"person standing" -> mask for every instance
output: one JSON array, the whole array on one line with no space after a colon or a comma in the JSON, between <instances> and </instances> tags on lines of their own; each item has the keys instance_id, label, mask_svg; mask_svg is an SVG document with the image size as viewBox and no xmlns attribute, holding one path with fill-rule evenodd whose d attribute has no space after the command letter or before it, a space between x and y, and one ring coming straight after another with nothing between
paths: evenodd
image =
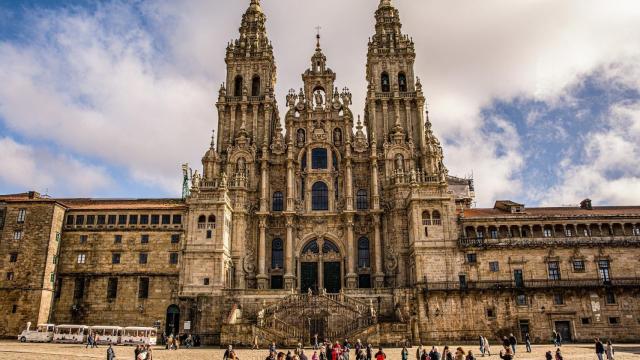
<instances>
[{"instance_id":1,"label":"person standing","mask_svg":"<svg viewBox=\"0 0 640 360\"><path fill-rule=\"evenodd\" d=\"M114 360L116 356L115 357L115 353L112 347L111 343L110 342L107 351L107 360Z\"/></svg>"},{"instance_id":2,"label":"person standing","mask_svg":"<svg viewBox=\"0 0 640 360\"><path fill-rule=\"evenodd\" d=\"M551 351L547 351L545 354L545 360L553 360L553 355Z\"/></svg>"},{"instance_id":3,"label":"person standing","mask_svg":"<svg viewBox=\"0 0 640 360\"><path fill-rule=\"evenodd\" d=\"M366 350L366 354L367 360L372 360L373 353L372 346L370 343L367 346Z\"/></svg>"},{"instance_id":4,"label":"person standing","mask_svg":"<svg viewBox=\"0 0 640 360\"><path fill-rule=\"evenodd\" d=\"M316 332L314 335L314 344L313 349L316 350L317 350L319 346L318 339L318 335Z\"/></svg>"},{"instance_id":5,"label":"person standing","mask_svg":"<svg viewBox=\"0 0 640 360\"><path fill-rule=\"evenodd\" d=\"M603 354L605 353L605 349L603 344L602 343L599 338L595 338L595 351L598 358L598 360L603 360Z\"/></svg>"},{"instance_id":6,"label":"person standing","mask_svg":"<svg viewBox=\"0 0 640 360\"><path fill-rule=\"evenodd\" d=\"M484 346L484 340L483 336L480 335L479 338L479 348L480 352L484 358L485 351Z\"/></svg>"},{"instance_id":7,"label":"person standing","mask_svg":"<svg viewBox=\"0 0 640 360\"><path fill-rule=\"evenodd\" d=\"M484 341L484 349L486 354L487 352L488 356L491 356L491 351L490 344L487 338L485 337L483 337Z\"/></svg>"},{"instance_id":8,"label":"person standing","mask_svg":"<svg viewBox=\"0 0 640 360\"><path fill-rule=\"evenodd\" d=\"M502 341L503 346L505 349L510 348L510 344L509 339L505 336L503 336Z\"/></svg>"},{"instance_id":9,"label":"person standing","mask_svg":"<svg viewBox=\"0 0 640 360\"><path fill-rule=\"evenodd\" d=\"M379 347L378 351L375 356L375 360L386 360L386 355L383 350L382 347Z\"/></svg>"},{"instance_id":10,"label":"person standing","mask_svg":"<svg viewBox=\"0 0 640 360\"><path fill-rule=\"evenodd\" d=\"M85 349L90 347L93 348L93 336L91 332L90 331L87 337L87 342L85 348Z\"/></svg>"},{"instance_id":11,"label":"person standing","mask_svg":"<svg viewBox=\"0 0 640 360\"><path fill-rule=\"evenodd\" d=\"M511 347L514 354L515 356L517 344L517 340L515 336L514 336L512 332L509 337L509 344Z\"/></svg>"},{"instance_id":12,"label":"person standing","mask_svg":"<svg viewBox=\"0 0 640 360\"><path fill-rule=\"evenodd\" d=\"M327 353L325 349L325 347L324 345L320 347L319 352L319 360L328 360Z\"/></svg>"},{"instance_id":13,"label":"person standing","mask_svg":"<svg viewBox=\"0 0 640 360\"><path fill-rule=\"evenodd\" d=\"M401 359L404 360L408 360L408 356L409 354L407 349L406 346L402 348L401 355Z\"/></svg>"},{"instance_id":14,"label":"person standing","mask_svg":"<svg viewBox=\"0 0 640 360\"><path fill-rule=\"evenodd\" d=\"M526 350L529 354L532 350L531 349L531 342L529 333L527 332L525 335L525 342Z\"/></svg>"},{"instance_id":15,"label":"person standing","mask_svg":"<svg viewBox=\"0 0 640 360\"><path fill-rule=\"evenodd\" d=\"M614 360L614 357L615 351L612 344L611 340L608 340L607 343L606 348L606 352L607 360Z\"/></svg>"},{"instance_id":16,"label":"person standing","mask_svg":"<svg viewBox=\"0 0 640 360\"><path fill-rule=\"evenodd\" d=\"M465 360L465 354L464 350L460 347L459 346L456 350L454 358L456 360Z\"/></svg>"},{"instance_id":17,"label":"person standing","mask_svg":"<svg viewBox=\"0 0 640 360\"><path fill-rule=\"evenodd\" d=\"M499 355L502 360L513 360L513 355L512 351L508 346L504 352L501 350Z\"/></svg>"},{"instance_id":18,"label":"person standing","mask_svg":"<svg viewBox=\"0 0 640 360\"><path fill-rule=\"evenodd\" d=\"M232 351L233 350L232 345L228 345L228 347L225 352L223 356L223 360L227 360L231 359Z\"/></svg>"},{"instance_id":19,"label":"person standing","mask_svg":"<svg viewBox=\"0 0 640 360\"><path fill-rule=\"evenodd\" d=\"M449 349L448 345L445 345L444 350L443 348L442 359L445 360L453 360L453 356L450 350Z\"/></svg>"},{"instance_id":20,"label":"person standing","mask_svg":"<svg viewBox=\"0 0 640 360\"><path fill-rule=\"evenodd\" d=\"M254 338L252 348L252 350L258 350L259 348L259 340L257 335L255 335Z\"/></svg>"},{"instance_id":21,"label":"person standing","mask_svg":"<svg viewBox=\"0 0 640 360\"><path fill-rule=\"evenodd\" d=\"M421 360L422 358L422 354L424 351L423 345L421 344L420 344L417 349L416 352L416 360Z\"/></svg>"},{"instance_id":22,"label":"person standing","mask_svg":"<svg viewBox=\"0 0 640 360\"><path fill-rule=\"evenodd\" d=\"M342 349L342 354L343 360L349 360L351 345L347 338L345 338Z\"/></svg>"},{"instance_id":23,"label":"person standing","mask_svg":"<svg viewBox=\"0 0 640 360\"><path fill-rule=\"evenodd\" d=\"M555 337L555 343L557 347L561 347L562 345L562 337L560 333L561 332L556 332L554 329Z\"/></svg>"},{"instance_id":24,"label":"person standing","mask_svg":"<svg viewBox=\"0 0 640 360\"><path fill-rule=\"evenodd\" d=\"M559 347L556 351L555 358L555 360L563 360L563 357L561 353L561 349L560 351Z\"/></svg>"},{"instance_id":25,"label":"person standing","mask_svg":"<svg viewBox=\"0 0 640 360\"><path fill-rule=\"evenodd\" d=\"M430 360L441 360L441 355L438 351L437 347L433 346L431 350L428 355Z\"/></svg>"},{"instance_id":26,"label":"person standing","mask_svg":"<svg viewBox=\"0 0 640 360\"><path fill-rule=\"evenodd\" d=\"M473 350L469 350L467 355L465 359L466 360L476 360L476 359L472 351Z\"/></svg>"}]
</instances>

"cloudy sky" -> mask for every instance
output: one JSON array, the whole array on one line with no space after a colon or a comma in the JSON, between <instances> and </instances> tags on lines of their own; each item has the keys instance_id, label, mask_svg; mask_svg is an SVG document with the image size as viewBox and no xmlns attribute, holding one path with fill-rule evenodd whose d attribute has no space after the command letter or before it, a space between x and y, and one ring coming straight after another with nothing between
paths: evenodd
<instances>
[{"instance_id":1,"label":"cloudy sky","mask_svg":"<svg viewBox=\"0 0 640 360\"><path fill-rule=\"evenodd\" d=\"M636 0L599 1L579 0L393 0L400 11L404 32L414 37L417 52L416 71L423 83L435 131L444 144L446 164L453 175L475 177L477 206L492 206L494 200L506 198L532 205L573 205L588 196L598 205L640 203L640 3ZM236 37L241 17L250 0L194 0L96 1L0 0L0 194L33 189L56 196L136 197L180 196L182 162L188 162L196 167L209 142L211 129L218 123L214 105L219 87L225 77L224 52L227 42ZM360 114L364 106L366 45L373 28L377 0L261 0L279 71L277 93L281 111L288 88L300 88L300 75L307 67L314 48L315 26L322 26L322 45L331 68L338 73L338 87L348 86L354 95L354 110Z\"/></svg>"}]
</instances>

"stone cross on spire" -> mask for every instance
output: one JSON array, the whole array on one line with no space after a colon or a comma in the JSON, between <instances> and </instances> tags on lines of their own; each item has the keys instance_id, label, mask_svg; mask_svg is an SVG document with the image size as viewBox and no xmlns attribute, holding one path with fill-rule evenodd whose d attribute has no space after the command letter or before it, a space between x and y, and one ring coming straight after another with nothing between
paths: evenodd
<instances>
[{"instance_id":1,"label":"stone cross on spire","mask_svg":"<svg viewBox=\"0 0 640 360\"><path fill-rule=\"evenodd\" d=\"M320 26L316 26L315 28L317 31L317 33L316 37L317 41L316 49L319 50L320 48L320 30L323 28Z\"/></svg>"},{"instance_id":2,"label":"stone cross on spire","mask_svg":"<svg viewBox=\"0 0 640 360\"><path fill-rule=\"evenodd\" d=\"M211 149L215 149L215 129L213 129L212 132L211 140L211 144L210 145Z\"/></svg>"}]
</instances>

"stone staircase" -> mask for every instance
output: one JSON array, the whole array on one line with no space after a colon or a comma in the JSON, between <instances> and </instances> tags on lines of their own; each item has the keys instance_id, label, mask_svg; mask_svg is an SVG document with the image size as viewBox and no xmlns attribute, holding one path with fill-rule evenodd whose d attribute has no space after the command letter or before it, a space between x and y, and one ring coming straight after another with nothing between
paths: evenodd
<instances>
[{"instance_id":1,"label":"stone staircase","mask_svg":"<svg viewBox=\"0 0 640 360\"><path fill-rule=\"evenodd\" d=\"M258 313L255 326L278 339L272 339L284 345L293 345L298 343L309 344L314 334L318 334L319 338L342 339L365 329L369 328L377 322L377 318L372 306L340 292L339 294L291 294L275 303L261 309Z\"/></svg>"}]
</instances>

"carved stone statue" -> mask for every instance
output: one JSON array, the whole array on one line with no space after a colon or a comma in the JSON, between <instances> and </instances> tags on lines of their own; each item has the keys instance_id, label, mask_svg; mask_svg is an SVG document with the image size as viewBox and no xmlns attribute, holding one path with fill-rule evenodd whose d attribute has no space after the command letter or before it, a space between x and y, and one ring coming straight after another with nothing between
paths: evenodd
<instances>
[{"instance_id":1,"label":"carved stone statue","mask_svg":"<svg viewBox=\"0 0 640 360\"><path fill-rule=\"evenodd\" d=\"M297 145L300 147L304 146L305 142L306 142L305 137L305 131L302 129L298 129L297 134Z\"/></svg>"},{"instance_id":2,"label":"carved stone statue","mask_svg":"<svg viewBox=\"0 0 640 360\"><path fill-rule=\"evenodd\" d=\"M322 93L320 90L317 90L314 95L315 99L316 106L318 107L322 107L324 103L324 101Z\"/></svg>"}]
</instances>

